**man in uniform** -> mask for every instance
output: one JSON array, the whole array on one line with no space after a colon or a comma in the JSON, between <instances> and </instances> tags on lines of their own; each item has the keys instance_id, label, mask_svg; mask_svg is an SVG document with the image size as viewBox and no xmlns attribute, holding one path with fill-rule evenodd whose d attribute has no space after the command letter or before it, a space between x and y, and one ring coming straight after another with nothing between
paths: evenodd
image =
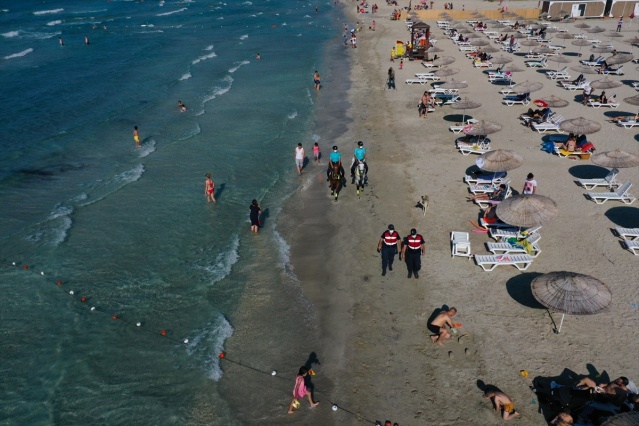
<instances>
[{"instance_id":1,"label":"man in uniform","mask_svg":"<svg viewBox=\"0 0 639 426\"><path fill-rule=\"evenodd\" d=\"M395 253L401 253L401 239L399 235L395 230L393 224L389 224L387 230L382 235L378 243L377 252L381 252L382 260L382 276L385 276L387 267L391 271L393 270L392 266L393 264Z\"/></svg>"},{"instance_id":2,"label":"man in uniform","mask_svg":"<svg viewBox=\"0 0 639 426\"><path fill-rule=\"evenodd\" d=\"M332 151L329 155L329 161L327 170L326 175L327 173L327 181L330 180L330 174L332 170L332 164L339 164L340 172L344 186L345 186L344 171L341 160L341 154L338 150L338 146L333 146Z\"/></svg>"},{"instance_id":3,"label":"man in uniform","mask_svg":"<svg viewBox=\"0 0 639 426\"><path fill-rule=\"evenodd\" d=\"M413 274L416 279L419 277L418 272L421 267L421 258L425 253L425 242L422 236L413 228L410 232L410 235L405 238L402 249L402 255L406 263L408 270L408 278L412 278Z\"/></svg>"},{"instance_id":4,"label":"man in uniform","mask_svg":"<svg viewBox=\"0 0 639 426\"><path fill-rule=\"evenodd\" d=\"M352 183L354 183L355 177L355 169L360 162L364 163L365 171L367 175L368 171L368 166L366 162L366 150L363 145L363 141L360 141L356 144L359 145L355 148L351 163L351 173Z\"/></svg>"}]
</instances>

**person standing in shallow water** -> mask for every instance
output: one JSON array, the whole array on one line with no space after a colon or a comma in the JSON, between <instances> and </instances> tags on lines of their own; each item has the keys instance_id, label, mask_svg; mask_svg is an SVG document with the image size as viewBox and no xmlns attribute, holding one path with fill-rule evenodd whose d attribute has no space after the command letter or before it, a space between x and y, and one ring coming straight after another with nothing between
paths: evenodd
<instances>
[{"instance_id":1,"label":"person standing in shallow water","mask_svg":"<svg viewBox=\"0 0 639 426\"><path fill-rule=\"evenodd\" d=\"M208 173L204 176L206 177L205 184L205 195L208 201L211 202L216 202L215 195L215 185L210 173Z\"/></svg>"},{"instance_id":2,"label":"person standing in shallow water","mask_svg":"<svg viewBox=\"0 0 639 426\"><path fill-rule=\"evenodd\" d=\"M321 81L320 76L318 71L316 69L313 76L315 87L316 90L320 90L321 86Z\"/></svg>"},{"instance_id":3,"label":"person standing in shallow water","mask_svg":"<svg viewBox=\"0 0 639 426\"><path fill-rule=\"evenodd\" d=\"M141 144L140 138L138 130L138 126L134 126L133 137L137 147L139 147Z\"/></svg>"},{"instance_id":4,"label":"person standing in shallow water","mask_svg":"<svg viewBox=\"0 0 639 426\"><path fill-rule=\"evenodd\" d=\"M249 207L250 211L251 231L257 233L259 230L260 224L259 217L262 212L261 208L259 206L258 202L254 199Z\"/></svg>"}]
</instances>

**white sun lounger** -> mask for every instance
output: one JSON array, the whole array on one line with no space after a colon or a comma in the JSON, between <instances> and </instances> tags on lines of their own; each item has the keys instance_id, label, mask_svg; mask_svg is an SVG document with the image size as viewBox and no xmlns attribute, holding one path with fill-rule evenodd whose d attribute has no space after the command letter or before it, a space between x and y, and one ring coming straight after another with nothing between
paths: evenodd
<instances>
[{"instance_id":1,"label":"white sun lounger","mask_svg":"<svg viewBox=\"0 0 639 426\"><path fill-rule=\"evenodd\" d=\"M418 78L408 79L404 82L409 85L416 84L424 85L430 82L428 78L418 77Z\"/></svg>"},{"instance_id":2,"label":"white sun lounger","mask_svg":"<svg viewBox=\"0 0 639 426\"><path fill-rule=\"evenodd\" d=\"M579 61L582 65L584 65L592 67L599 66L601 65L603 61L603 57L601 56L598 57L592 61L584 59Z\"/></svg>"},{"instance_id":3,"label":"white sun lounger","mask_svg":"<svg viewBox=\"0 0 639 426\"><path fill-rule=\"evenodd\" d=\"M630 128L637 126L639 126L639 122L634 120L629 120L627 121L621 121L617 122L618 125L623 127L627 129Z\"/></svg>"},{"instance_id":4,"label":"white sun lounger","mask_svg":"<svg viewBox=\"0 0 639 426\"><path fill-rule=\"evenodd\" d=\"M603 103L596 101L590 100L588 101L588 105L593 107L594 108L606 107L615 108L619 107L620 103L616 102L611 98L608 103Z\"/></svg>"},{"instance_id":5,"label":"white sun lounger","mask_svg":"<svg viewBox=\"0 0 639 426\"><path fill-rule=\"evenodd\" d=\"M560 81L559 83L564 89L572 91L578 90L582 90L586 87L590 85L590 81L585 80L585 81L579 84L566 83L565 81Z\"/></svg>"},{"instance_id":6,"label":"white sun lounger","mask_svg":"<svg viewBox=\"0 0 639 426\"><path fill-rule=\"evenodd\" d=\"M538 61L527 61L525 62L526 66L533 68L545 68L547 65L547 59L544 57L542 60Z\"/></svg>"},{"instance_id":7,"label":"white sun lounger","mask_svg":"<svg viewBox=\"0 0 639 426\"><path fill-rule=\"evenodd\" d=\"M530 51L525 55L525 59L542 60L545 58L545 55L540 53L536 53L532 51Z\"/></svg>"},{"instance_id":8,"label":"white sun lounger","mask_svg":"<svg viewBox=\"0 0 639 426\"><path fill-rule=\"evenodd\" d=\"M516 254L514 255L475 255L475 260L477 265L481 266L484 271L493 271L497 266L504 265L514 265L518 270L523 271L527 269L532 263L534 259L532 256L525 254Z\"/></svg>"},{"instance_id":9,"label":"white sun lounger","mask_svg":"<svg viewBox=\"0 0 639 426\"><path fill-rule=\"evenodd\" d=\"M479 181L475 183L469 183L469 191L473 194L477 195L478 194L491 193L498 189L499 185L502 184L509 185L511 178L505 177L498 183L493 180L483 181Z\"/></svg>"},{"instance_id":10,"label":"white sun lounger","mask_svg":"<svg viewBox=\"0 0 639 426\"><path fill-rule=\"evenodd\" d=\"M490 151L490 143L471 144L459 143L457 145L459 152L466 156L470 154L478 154L480 155Z\"/></svg>"},{"instance_id":11,"label":"white sun lounger","mask_svg":"<svg viewBox=\"0 0 639 426\"><path fill-rule=\"evenodd\" d=\"M479 183L487 183L498 184L502 183L502 180L507 176L507 172L491 172L483 175L475 176L465 175L463 181L469 185Z\"/></svg>"},{"instance_id":12,"label":"white sun lounger","mask_svg":"<svg viewBox=\"0 0 639 426\"><path fill-rule=\"evenodd\" d=\"M625 204L631 204L637 199L629 193L629 189L630 189L632 185L630 181L626 181L618 188L616 192L588 192L587 195L588 197L598 204L603 204L609 200L616 200L621 201Z\"/></svg>"},{"instance_id":13,"label":"white sun lounger","mask_svg":"<svg viewBox=\"0 0 639 426\"><path fill-rule=\"evenodd\" d=\"M479 208L485 209L493 205L499 204L502 201L490 200L481 200L477 199L473 202L479 206L481 207ZM502 182L507 186L506 193L504 199L510 198L512 195L512 190L509 184L510 183L510 179L507 181ZM499 185L494 185L497 186Z\"/></svg>"},{"instance_id":14,"label":"white sun lounger","mask_svg":"<svg viewBox=\"0 0 639 426\"><path fill-rule=\"evenodd\" d=\"M637 240L639 237L639 228L628 228L616 227L615 230L616 232L622 239L627 240Z\"/></svg>"},{"instance_id":15,"label":"white sun lounger","mask_svg":"<svg viewBox=\"0 0 639 426\"><path fill-rule=\"evenodd\" d=\"M488 68L492 68L493 66L493 64L489 61L481 62L483 61L477 62L478 61L473 61L474 67L477 68L481 68L485 67Z\"/></svg>"},{"instance_id":16,"label":"white sun lounger","mask_svg":"<svg viewBox=\"0 0 639 426\"><path fill-rule=\"evenodd\" d=\"M603 71L602 70L602 74L611 75L622 75L624 74L622 70L623 69L623 65L621 65L617 68L609 68Z\"/></svg>"},{"instance_id":17,"label":"white sun lounger","mask_svg":"<svg viewBox=\"0 0 639 426\"><path fill-rule=\"evenodd\" d=\"M416 73L415 76L416 78L421 79L432 80L436 80L434 81L440 80L440 77L436 75L433 73Z\"/></svg>"},{"instance_id":18,"label":"white sun lounger","mask_svg":"<svg viewBox=\"0 0 639 426\"><path fill-rule=\"evenodd\" d=\"M526 96L525 98L521 99L516 99L511 96L512 97L507 97L503 99L502 103L508 106L512 106L516 104L524 105L524 106L528 105L531 101L530 97Z\"/></svg>"},{"instance_id":19,"label":"white sun lounger","mask_svg":"<svg viewBox=\"0 0 639 426\"><path fill-rule=\"evenodd\" d=\"M498 241L504 241L509 238L523 238L524 236L523 232L525 232L525 236L527 236L538 233L543 226L539 225L534 227L529 228L523 231L518 228L513 227L501 228L489 228L490 237Z\"/></svg>"},{"instance_id":20,"label":"white sun lounger","mask_svg":"<svg viewBox=\"0 0 639 426\"><path fill-rule=\"evenodd\" d=\"M460 45L459 47L459 51L464 52L472 52L477 50L478 48L477 46L473 46L467 45L469 46L464 45Z\"/></svg>"},{"instance_id":21,"label":"white sun lounger","mask_svg":"<svg viewBox=\"0 0 639 426\"><path fill-rule=\"evenodd\" d=\"M479 122L479 120L470 118L466 120L467 125L462 125L456 126L458 125L450 126L448 129L454 133L460 133L466 126L470 124L474 124Z\"/></svg>"},{"instance_id":22,"label":"white sun lounger","mask_svg":"<svg viewBox=\"0 0 639 426\"><path fill-rule=\"evenodd\" d=\"M531 251L529 254L524 247L520 245L514 245L508 242L486 243L487 249L494 254L528 254L532 257L535 258L541 253L541 249L538 244L541 237L541 234L534 233L525 238L529 245L530 245Z\"/></svg>"},{"instance_id":23,"label":"white sun lounger","mask_svg":"<svg viewBox=\"0 0 639 426\"><path fill-rule=\"evenodd\" d=\"M624 243L627 249L632 252L635 256L639 255L639 241L624 240Z\"/></svg>"},{"instance_id":24,"label":"white sun lounger","mask_svg":"<svg viewBox=\"0 0 639 426\"><path fill-rule=\"evenodd\" d=\"M620 185L616 182L616 177L620 170L613 168L608 174L608 175L601 179L578 179L578 183L586 189L591 190L596 187L603 186L609 188L612 190Z\"/></svg>"},{"instance_id":25,"label":"white sun lounger","mask_svg":"<svg viewBox=\"0 0 639 426\"><path fill-rule=\"evenodd\" d=\"M534 130L540 133L544 133L547 131L556 131L561 132L561 129L558 127L563 119L562 115L552 117L554 118L549 123L549 121L541 123L532 123L531 125Z\"/></svg>"}]
</instances>

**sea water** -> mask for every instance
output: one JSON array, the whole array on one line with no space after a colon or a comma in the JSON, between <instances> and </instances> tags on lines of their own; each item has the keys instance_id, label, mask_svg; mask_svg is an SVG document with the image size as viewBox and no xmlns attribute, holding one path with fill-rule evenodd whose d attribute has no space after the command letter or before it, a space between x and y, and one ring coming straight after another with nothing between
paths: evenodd
<instances>
[{"instance_id":1,"label":"sea water","mask_svg":"<svg viewBox=\"0 0 639 426\"><path fill-rule=\"evenodd\" d=\"M3 105L0 115L0 283L3 295L0 311L0 422L11 424L184 424L192 420L192 406L205 392L215 424L230 424L236 415L214 391L224 372L217 357L234 331L233 318L250 272L263 269L264 286L293 277L287 265L287 245L273 225L282 204L301 183L294 170L294 147L301 141L309 152L318 138L313 119L316 95L312 83L312 72L325 66L325 46L338 40L341 23L331 4L320 4L323 13L315 14L315 3L296 0L234 1L147 1L87 0L31 1L3 2L0 11L0 69ZM263 230L258 237L249 233L248 206L256 198L264 208ZM217 204L205 202L204 175L211 171L216 184ZM136 147L131 132L138 125L143 145ZM178 111L178 99L188 106L187 112ZM325 150L331 141L319 141Z\"/></svg>"}]
</instances>

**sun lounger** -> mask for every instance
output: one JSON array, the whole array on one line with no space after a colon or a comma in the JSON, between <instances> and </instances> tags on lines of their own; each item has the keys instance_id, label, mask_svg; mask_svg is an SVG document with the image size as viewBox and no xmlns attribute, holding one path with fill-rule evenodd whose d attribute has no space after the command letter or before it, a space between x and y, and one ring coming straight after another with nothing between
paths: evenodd
<instances>
[{"instance_id":1,"label":"sun lounger","mask_svg":"<svg viewBox=\"0 0 639 426\"><path fill-rule=\"evenodd\" d=\"M602 103L597 101L591 100L588 101L588 105L593 107L594 108L606 107L615 108L619 107L619 103L615 101L614 97L611 97L608 101L607 103Z\"/></svg>"},{"instance_id":2,"label":"sun lounger","mask_svg":"<svg viewBox=\"0 0 639 426\"><path fill-rule=\"evenodd\" d=\"M492 253L497 255L500 254L508 255L513 254L527 254L534 258L535 258L541 253L541 249L538 244L541 237L540 234L535 233L528 236L520 243L514 242L516 243L506 242L486 243L487 249Z\"/></svg>"},{"instance_id":3,"label":"sun lounger","mask_svg":"<svg viewBox=\"0 0 639 426\"><path fill-rule=\"evenodd\" d=\"M612 68L610 67L606 69L601 72L602 74L611 75L622 75L624 74L622 70L623 69L623 65L621 65L617 68Z\"/></svg>"},{"instance_id":4,"label":"sun lounger","mask_svg":"<svg viewBox=\"0 0 639 426\"><path fill-rule=\"evenodd\" d=\"M634 120L629 120L625 121L618 121L617 124L627 129L627 128L631 128L637 126L639 126L639 122Z\"/></svg>"},{"instance_id":5,"label":"sun lounger","mask_svg":"<svg viewBox=\"0 0 639 426\"><path fill-rule=\"evenodd\" d=\"M458 95L459 93L459 89L445 89L441 88L438 86L433 86L433 89L429 89L428 91L431 95L444 94L451 94Z\"/></svg>"},{"instance_id":6,"label":"sun lounger","mask_svg":"<svg viewBox=\"0 0 639 426\"><path fill-rule=\"evenodd\" d=\"M630 189L632 185L630 181L626 181L618 188L616 192L588 192L587 196L597 204L603 204L609 200L616 200L621 201L625 204L631 204L637 199L629 193L629 189Z\"/></svg>"},{"instance_id":7,"label":"sun lounger","mask_svg":"<svg viewBox=\"0 0 639 426\"><path fill-rule=\"evenodd\" d=\"M408 79L404 82L409 85L416 84L426 85L429 81L429 79L427 78L420 77L416 78Z\"/></svg>"},{"instance_id":8,"label":"sun lounger","mask_svg":"<svg viewBox=\"0 0 639 426\"><path fill-rule=\"evenodd\" d=\"M543 60L545 57L545 55L540 53L536 53L532 51L529 51L524 57L526 58L524 59L539 60Z\"/></svg>"},{"instance_id":9,"label":"sun lounger","mask_svg":"<svg viewBox=\"0 0 639 426\"><path fill-rule=\"evenodd\" d=\"M492 180L488 181L479 181L475 183L469 183L469 190L471 193L476 195L479 194L491 193L498 189L499 185L502 184L509 185L510 181L510 178L504 177L501 182L498 183Z\"/></svg>"},{"instance_id":10,"label":"sun lounger","mask_svg":"<svg viewBox=\"0 0 639 426\"><path fill-rule=\"evenodd\" d=\"M639 82L634 82L630 84L634 87L632 88L635 88L637 90L639 90Z\"/></svg>"},{"instance_id":11,"label":"sun lounger","mask_svg":"<svg viewBox=\"0 0 639 426\"><path fill-rule=\"evenodd\" d=\"M470 52L475 51L479 48L476 46L466 45L462 45L460 46L459 47L459 51L464 52Z\"/></svg>"},{"instance_id":12,"label":"sun lounger","mask_svg":"<svg viewBox=\"0 0 639 426\"><path fill-rule=\"evenodd\" d=\"M590 81L585 80L584 82L577 84L572 84L571 82L561 81L559 83L564 89L572 91L578 90L582 90L586 87L590 85Z\"/></svg>"},{"instance_id":13,"label":"sun lounger","mask_svg":"<svg viewBox=\"0 0 639 426\"><path fill-rule=\"evenodd\" d=\"M555 72L550 72L546 73L546 76L552 80L570 80L573 78L567 72L564 67L564 70L562 70Z\"/></svg>"},{"instance_id":14,"label":"sun lounger","mask_svg":"<svg viewBox=\"0 0 639 426\"><path fill-rule=\"evenodd\" d=\"M578 179L578 183L586 189L591 190L596 187L603 186L613 190L614 188L619 186L618 182L616 181L616 177L620 170L613 168L608 174L608 175L601 179Z\"/></svg>"},{"instance_id":15,"label":"sun lounger","mask_svg":"<svg viewBox=\"0 0 639 426\"><path fill-rule=\"evenodd\" d=\"M516 254L514 255L475 255L475 260L477 265L481 266L484 271L493 271L497 266L504 265L514 265L518 270L523 271L527 269L533 262L534 258L526 254Z\"/></svg>"},{"instance_id":16,"label":"sun lounger","mask_svg":"<svg viewBox=\"0 0 639 426\"><path fill-rule=\"evenodd\" d=\"M462 155L476 154L480 155L490 151L490 143L484 143L474 144L468 143L468 144L459 142L461 143L457 143L457 148Z\"/></svg>"},{"instance_id":17,"label":"sun lounger","mask_svg":"<svg viewBox=\"0 0 639 426\"><path fill-rule=\"evenodd\" d=\"M545 68L547 65L547 59L545 58L541 59L543 60L537 61L527 61L525 62L526 66L533 68Z\"/></svg>"},{"instance_id":18,"label":"sun lounger","mask_svg":"<svg viewBox=\"0 0 639 426\"><path fill-rule=\"evenodd\" d=\"M502 102L503 103L508 106L512 106L516 104L525 105L523 106L528 105L531 101L530 97L526 94L524 97L524 95L510 96L505 97Z\"/></svg>"},{"instance_id":19,"label":"sun lounger","mask_svg":"<svg viewBox=\"0 0 639 426\"><path fill-rule=\"evenodd\" d=\"M473 61L474 67L477 68L483 68L481 67L492 68L493 66L493 65L490 61L482 62Z\"/></svg>"},{"instance_id":20,"label":"sun lounger","mask_svg":"<svg viewBox=\"0 0 639 426\"><path fill-rule=\"evenodd\" d=\"M436 80L434 81L440 80L440 77L434 74L435 73L416 73L415 76L416 78L421 79L432 80Z\"/></svg>"},{"instance_id":21,"label":"sun lounger","mask_svg":"<svg viewBox=\"0 0 639 426\"><path fill-rule=\"evenodd\" d=\"M532 123L531 126L534 130L540 133L544 133L548 131L561 131L559 127L560 124L563 119L563 115L555 115L551 121L547 121L542 123Z\"/></svg>"},{"instance_id":22,"label":"sun lounger","mask_svg":"<svg viewBox=\"0 0 639 426\"><path fill-rule=\"evenodd\" d=\"M602 65L603 61L603 57L601 56L600 56L592 61L588 60L580 60L579 62L583 65L593 67Z\"/></svg>"},{"instance_id":23,"label":"sun lounger","mask_svg":"<svg viewBox=\"0 0 639 426\"><path fill-rule=\"evenodd\" d=\"M533 227L524 230L513 227L489 228L489 233L490 237L498 241L504 241L509 238L518 238L516 239L524 238L530 235L538 233L542 226L541 225Z\"/></svg>"},{"instance_id":24,"label":"sun lounger","mask_svg":"<svg viewBox=\"0 0 639 426\"><path fill-rule=\"evenodd\" d=\"M450 126L449 129L451 131L454 133L460 133L467 125L472 124L479 122L479 120L470 118L471 119L467 119L466 122L468 124L462 125L458 125Z\"/></svg>"},{"instance_id":25,"label":"sun lounger","mask_svg":"<svg viewBox=\"0 0 639 426\"><path fill-rule=\"evenodd\" d=\"M443 94L439 93L434 96L434 103L439 106L450 105L460 101L461 99L459 95L455 94Z\"/></svg>"},{"instance_id":26,"label":"sun lounger","mask_svg":"<svg viewBox=\"0 0 639 426\"><path fill-rule=\"evenodd\" d=\"M555 145L555 153L561 158L567 158L573 160L589 160L592 154L590 151L568 151Z\"/></svg>"},{"instance_id":27,"label":"sun lounger","mask_svg":"<svg viewBox=\"0 0 639 426\"><path fill-rule=\"evenodd\" d=\"M624 244L625 244L627 249L632 252L635 256L639 255L639 241L636 241L624 240Z\"/></svg>"},{"instance_id":28,"label":"sun lounger","mask_svg":"<svg viewBox=\"0 0 639 426\"><path fill-rule=\"evenodd\" d=\"M485 209L493 205L499 204L502 201L494 200L483 200L477 199L473 202L478 205L480 208ZM510 179L508 179L501 182L507 186L506 193L504 199L510 198L512 195L512 190L509 184L510 184ZM497 186L499 185L494 185Z\"/></svg>"},{"instance_id":29,"label":"sun lounger","mask_svg":"<svg viewBox=\"0 0 639 426\"><path fill-rule=\"evenodd\" d=\"M627 240L637 240L639 237L639 228L628 228L616 227L615 230L616 232L622 239Z\"/></svg>"},{"instance_id":30,"label":"sun lounger","mask_svg":"<svg viewBox=\"0 0 639 426\"><path fill-rule=\"evenodd\" d=\"M465 175L463 181L469 185L479 183L490 183L498 185L503 182L501 181L507 176L507 172L489 172L484 174L472 175Z\"/></svg>"}]
</instances>

